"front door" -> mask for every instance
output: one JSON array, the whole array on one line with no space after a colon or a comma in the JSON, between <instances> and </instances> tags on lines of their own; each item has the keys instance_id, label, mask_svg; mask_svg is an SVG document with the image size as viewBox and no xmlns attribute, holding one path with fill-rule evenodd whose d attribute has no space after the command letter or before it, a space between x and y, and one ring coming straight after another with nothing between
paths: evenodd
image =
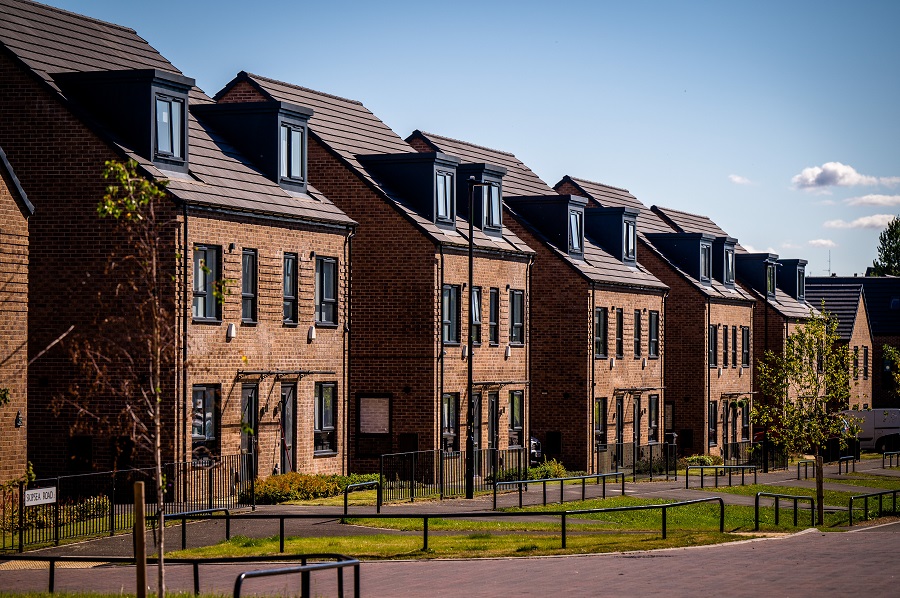
<instances>
[{"instance_id":1,"label":"front door","mask_svg":"<svg viewBox=\"0 0 900 598\"><path fill-rule=\"evenodd\" d=\"M481 447L482 449L482 407L481 394L472 394L473 406L473 416L472 420L473 430L473 447L475 451L474 455L475 459L476 475L482 475L483 463Z\"/></svg>"},{"instance_id":2,"label":"front door","mask_svg":"<svg viewBox=\"0 0 900 598\"><path fill-rule=\"evenodd\" d=\"M241 425L241 454L245 455L243 468L244 480L248 481L256 476L257 464L256 448L257 444L258 387L254 385L242 385L241 408L242 412Z\"/></svg>"},{"instance_id":3,"label":"front door","mask_svg":"<svg viewBox=\"0 0 900 598\"><path fill-rule=\"evenodd\" d=\"M624 398L620 396L616 398L616 461L620 468L623 464L624 436Z\"/></svg>"},{"instance_id":4,"label":"front door","mask_svg":"<svg viewBox=\"0 0 900 598\"><path fill-rule=\"evenodd\" d=\"M296 385L284 383L281 387L281 427L280 431L281 439L281 461L279 469L281 473L296 471L296 454L294 448L296 425L295 413L296 407Z\"/></svg>"},{"instance_id":5,"label":"front door","mask_svg":"<svg viewBox=\"0 0 900 598\"><path fill-rule=\"evenodd\" d=\"M499 445L499 393L495 391L488 392L488 431L487 446L490 457L491 471L495 476L499 467L499 455L498 451Z\"/></svg>"}]
</instances>

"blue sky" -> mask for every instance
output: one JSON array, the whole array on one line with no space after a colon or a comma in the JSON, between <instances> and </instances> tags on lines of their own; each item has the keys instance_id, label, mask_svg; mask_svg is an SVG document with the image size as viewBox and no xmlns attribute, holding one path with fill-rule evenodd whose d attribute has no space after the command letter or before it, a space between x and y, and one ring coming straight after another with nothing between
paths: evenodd
<instances>
[{"instance_id":1,"label":"blue sky","mask_svg":"<svg viewBox=\"0 0 900 598\"><path fill-rule=\"evenodd\" d=\"M404 138L415 128L513 152L551 185L567 174L630 189L642 202L708 215L748 248L809 260L808 274L825 275L830 268L840 276L863 272L876 256L877 237L892 215L900 214L900 63L900 1L611 2L390 2L191 1L49 0L48 4L134 28L211 96L241 69L361 101Z\"/></svg>"}]
</instances>

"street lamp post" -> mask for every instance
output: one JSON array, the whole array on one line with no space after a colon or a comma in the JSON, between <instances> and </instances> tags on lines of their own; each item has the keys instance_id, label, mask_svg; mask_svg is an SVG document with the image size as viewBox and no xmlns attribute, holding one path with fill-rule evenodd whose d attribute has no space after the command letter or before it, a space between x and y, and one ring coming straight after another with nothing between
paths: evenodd
<instances>
[{"instance_id":1,"label":"street lamp post","mask_svg":"<svg viewBox=\"0 0 900 598\"><path fill-rule=\"evenodd\" d=\"M468 402L466 426L466 454L465 465L466 469L465 486L466 499L474 498L475 453L474 444L474 420L475 422L473 387L473 350L474 346L473 315L474 243L473 237L474 231L473 223L474 217L474 187L486 187L485 183L477 183L473 175L468 178L468 293L469 299L467 353L467 392Z\"/></svg>"}]
</instances>

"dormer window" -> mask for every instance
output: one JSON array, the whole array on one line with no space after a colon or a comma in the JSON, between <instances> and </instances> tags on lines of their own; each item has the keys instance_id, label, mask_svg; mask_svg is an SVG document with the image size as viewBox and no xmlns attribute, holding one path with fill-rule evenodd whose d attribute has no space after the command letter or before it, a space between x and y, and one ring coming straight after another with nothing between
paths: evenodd
<instances>
[{"instance_id":1,"label":"dormer window","mask_svg":"<svg viewBox=\"0 0 900 598\"><path fill-rule=\"evenodd\" d=\"M454 195L453 174L448 172L442 172L438 171L436 177L436 218L440 221L453 221L453 213L452 208L454 204Z\"/></svg>"},{"instance_id":2,"label":"dormer window","mask_svg":"<svg viewBox=\"0 0 900 598\"><path fill-rule=\"evenodd\" d=\"M634 261L636 258L636 227L635 222L629 220L625 221L624 236L624 244L623 259L630 261Z\"/></svg>"},{"instance_id":3,"label":"dormer window","mask_svg":"<svg viewBox=\"0 0 900 598\"><path fill-rule=\"evenodd\" d=\"M801 301L805 299L805 268L799 268L797 272L797 299Z\"/></svg>"},{"instance_id":4,"label":"dormer window","mask_svg":"<svg viewBox=\"0 0 900 598\"><path fill-rule=\"evenodd\" d=\"M733 249L725 249L725 263L724 282L730 285L734 283L735 275L735 254Z\"/></svg>"},{"instance_id":5,"label":"dormer window","mask_svg":"<svg viewBox=\"0 0 900 598\"><path fill-rule=\"evenodd\" d=\"M279 177L294 182L300 182L305 180L305 127L297 124L287 123L282 123L280 127L280 160Z\"/></svg>"},{"instance_id":6,"label":"dormer window","mask_svg":"<svg viewBox=\"0 0 900 598\"><path fill-rule=\"evenodd\" d=\"M501 195L499 185L493 184L487 184L483 187L484 201L484 228L500 229L502 225L501 216Z\"/></svg>"},{"instance_id":7,"label":"dormer window","mask_svg":"<svg viewBox=\"0 0 900 598\"><path fill-rule=\"evenodd\" d=\"M768 296L775 296L776 280L776 273L774 264L767 264L766 269L766 292Z\"/></svg>"},{"instance_id":8,"label":"dormer window","mask_svg":"<svg viewBox=\"0 0 900 598\"><path fill-rule=\"evenodd\" d=\"M583 213L579 210L570 210L569 215L569 249L570 253L583 254Z\"/></svg>"},{"instance_id":9,"label":"dormer window","mask_svg":"<svg viewBox=\"0 0 900 598\"><path fill-rule=\"evenodd\" d=\"M156 95L156 157L184 160L184 105L182 100L170 96Z\"/></svg>"},{"instance_id":10,"label":"dormer window","mask_svg":"<svg viewBox=\"0 0 900 598\"><path fill-rule=\"evenodd\" d=\"M710 281L711 277L712 267L711 259L712 253L712 247L708 244L700 244L700 281Z\"/></svg>"}]
</instances>

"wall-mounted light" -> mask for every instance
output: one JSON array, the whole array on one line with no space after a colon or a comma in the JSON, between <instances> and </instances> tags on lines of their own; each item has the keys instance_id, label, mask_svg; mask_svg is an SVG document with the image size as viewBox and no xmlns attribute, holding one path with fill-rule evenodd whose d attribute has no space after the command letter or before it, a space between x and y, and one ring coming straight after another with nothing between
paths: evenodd
<instances>
[{"instance_id":1,"label":"wall-mounted light","mask_svg":"<svg viewBox=\"0 0 900 598\"><path fill-rule=\"evenodd\" d=\"M467 359L468 355L468 346L463 344L461 353L461 357L463 360Z\"/></svg>"},{"instance_id":2,"label":"wall-mounted light","mask_svg":"<svg viewBox=\"0 0 900 598\"><path fill-rule=\"evenodd\" d=\"M647 361L646 357L642 359L642 369L645 369L647 365Z\"/></svg>"},{"instance_id":3,"label":"wall-mounted light","mask_svg":"<svg viewBox=\"0 0 900 598\"><path fill-rule=\"evenodd\" d=\"M308 332L307 339L308 343L311 343L316 340L316 330L315 326L310 326Z\"/></svg>"},{"instance_id":4,"label":"wall-mounted light","mask_svg":"<svg viewBox=\"0 0 900 598\"><path fill-rule=\"evenodd\" d=\"M228 248L229 252L231 252L235 250L236 249L236 245L234 242L230 242Z\"/></svg>"},{"instance_id":5,"label":"wall-mounted light","mask_svg":"<svg viewBox=\"0 0 900 598\"><path fill-rule=\"evenodd\" d=\"M236 327L234 323L228 323L226 331L226 341L230 341L236 337Z\"/></svg>"},{"instance_id":6,"label":"wall-mounted light","mask_svg":"<svg viewBox=\"0 0 900 598\"><path fill-rule=\"evenodd\" d=\"M15 420L15 428L20 428L24 425L21 411L19 410L16 415Z\"/></svg>"},{"instance_id":7,"label":"wall-mounted light","mask_svg":"<svg viewBox=\"0 0 900 598\"><path fill-rule=\"evenodd\" d=\"M609 359L610 369L613 369L615 365L615 358L613 357Z\"/></svg>"},{"instance_id":8,"label":"wall-mounted light","mask_svg":"<svg viewBox=\"0 0 900 598\"><path fill-rule=\"evenodd\" d=\"M742 367L740 368L739 369L739 377L742 377L744 368Z\"/></svg>"},{"instance_id":9,"label":"wall-mounted light","mask_svg":"<svg viewBox=\"0 0 900 598\"><path fill-rule=\"evenodd\" d=\"M505 355L504 353L505 359L509 359L511 355L511 346L509 345L507 345L505 349Z\"/></svg>"}]
</instances>

